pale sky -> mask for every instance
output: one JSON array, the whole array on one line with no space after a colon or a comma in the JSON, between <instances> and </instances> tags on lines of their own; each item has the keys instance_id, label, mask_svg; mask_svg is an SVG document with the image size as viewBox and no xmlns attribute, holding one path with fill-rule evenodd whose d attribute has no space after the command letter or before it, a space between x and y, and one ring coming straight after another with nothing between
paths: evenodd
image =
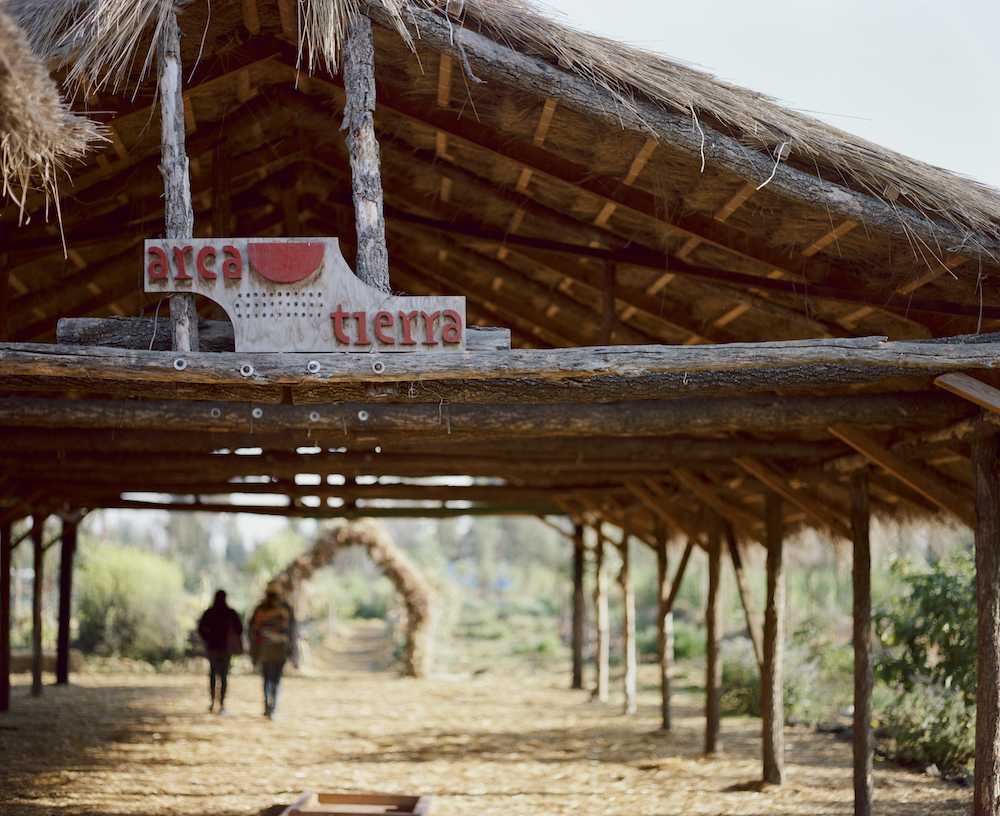
<instances>
[{"instance_id":1,"label":"pale sky","mask_svg":"<svg viewBox=\"0 0 1000 816\"><path fill-rule=\"evenodd\" d=\"M777 102L903 154L1000 188L1000 2L994 0L676 0L540 0L542 9L577 28L644 48L706 71L720 79L766 94Z\"/></svg>"}]
</instances>

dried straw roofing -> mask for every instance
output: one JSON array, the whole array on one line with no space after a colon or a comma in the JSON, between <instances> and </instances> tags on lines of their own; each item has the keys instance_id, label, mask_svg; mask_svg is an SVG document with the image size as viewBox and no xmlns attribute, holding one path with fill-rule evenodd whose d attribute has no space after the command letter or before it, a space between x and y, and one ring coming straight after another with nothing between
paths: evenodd
<instances>
[{"instance_id":1,"label":"dried straw roofing","mask_svg":"<svg viewBox=\"0 0 1000 816\"><path fill-rule=\"evenodd\" d=\"M58 199L58 174L70 161L82 158L91 144L100 138L97 126L83 117L73 114L61 98L57 87L49 76L43 63L32 51L25 36L0 4L0 197L8 196L21 205L31 186L38 186L49 196Z\"/></svg>"},{"instance_id":2,"label":"dried straw roofing","mask_svg":"<svg viewBox=\"0 0 1000 816\"><path fill-rule=\"evenodd\" d=\"M643 50L573 29L555 20L523 0L299 0L299 46L304 64L311 69L321 62L335 72L349 18L372 7L393 21L399 34L411 46L421 37L413 10L429 10L448 18L451 24L474 30L514 49L565 67L610 93L631 110L636 99L687 113L696 129L708 125L734 136L751 148L785 156L807 171L876 197L895 201L898 195L928 217L944 219L960 229L986 236L991 244L1000 238L1000 192L986 185L903 156L781 106L762 94L721 82L709 74ZM150 69L155 38L175 3L171 0L6 0L7 5L31 38L36 51L69 67L68 80L87 88L117 87L140 80ZM189 6L195 13L202 0L194 0ZM204 11L207 26L211 9Z\"/></svg>"}]
</instances>

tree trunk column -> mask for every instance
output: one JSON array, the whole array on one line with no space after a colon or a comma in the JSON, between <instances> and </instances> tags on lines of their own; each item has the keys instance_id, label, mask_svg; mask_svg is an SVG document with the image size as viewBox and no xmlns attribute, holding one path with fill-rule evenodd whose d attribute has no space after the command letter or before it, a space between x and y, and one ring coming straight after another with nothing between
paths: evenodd
<instances>
[{"instance_id":1,"label":"tree trunk column","mask_svg":"<svg viewBox=\"0 0 1000 816\"><path fill-rule=\"evenodd\" d=\"M73 567L77 543L78 521L64 521L61 550L60 573L60 589L56 680L57 684L67 684L69 677L70 626L71 616L71 601L73 578Z\"/></svg>"},{"instance_id":2,"label":"tree trunk column","mask_svg":"<svg viewBox=\"0 0 1000 816\"><path fill-rule=\"evenodd\" d=\"M356 275L364 282L384 292L390 292L388 255L386 244L379 148L374 129L373 113L376 103L376 89L374 75L374 49L371 20L359 13L349 24L344 45L343 76L346 94L346 101L342 130L348 131L346 139L352 173L352 190L355 209L358 247L357 252Z\"/></svg>"},{"instance_id":3,"label":"tree trunk column","mask_svg":"<svg viewBox=\"0 0 1000 816\"><path fill-rule=\"evenodd\" d=\"M10 667L11 587L12 535L12 522L5 522L0 525L0 712L9 710L10 692Z\"/></svg>"},{"instance_id":4,"label":"tree trunk column","mask_svg":"<svg viewBox=\"0 0 1000 816\"><path fill-rule=\"evenodd\" d=\"M768 492L766 502L768 549L767 558L767 604L765 612L761 697L763 756L763 780L771 784L783 784L785 776L783 731L784 719L782 673L785 594L785 582L783 560L783 534L782 501L778 495Z\"/></svg>"},{"instance_id":5,"label":"tree trunk column","mask_svg":"<svg viewBox=\"0 0 1000 816\"><path fill-rule=\"evenodd\" d=\"M871 610L871 561L869 531L870 510L868 471L860 471L852 475L850 484L851 506L851 523L853 535L853 586L854 698L853 736L854 769L855 816L873 816L873 732L872 728L873 706L873 668Z\"/></svg>"},{"instance_id":6,"label":"tree trunk column","mask_svg":"<svg viewBox=\"0 0 1000 816\"><path fill-rule=\"evenodd\" d=\"M161 108L161 160L160 169L165 185L165 235L167 239L187 239L193 236L194 218L190 187L189 164L185 146L184 102L182 92L182 68L180 60L180 33L176 13L170 11L164 24L159 44L159 89ZM173 322L173 350L184 352L199 351L197 315L194 295L190 293L178 293L170 296L170 311Z\"/></svg>"},{"instance_id":7,"label":"tree trunk column","mask_svg":"<svg viewBox=\"0 0 1000 816\"><path fill-rule=\"evenodd\" d=\"M624 714L631 716L637 712L637 660L635 614L635 596L633 583L630 571L629 544L629 535L625 532L620 547L622 562L620 578L623 595L624 664Z\"/></svg>"},{"instance_id":8,"label":"tree trunk column","mask_svg":"<svg viewBox=\"0 0 1000 816\"><path fill-rule=\"evenodd\" d=\"M722 617L721 586L721 539L718 519L712 525L708 549L709 573L708 595L706 606L706 718L705 754L714 754L722 751L721 732L721 696L722 670L721 643L723 626Z\"/></svg>"},{"instance_id":9,"label":"tree trunk column","mask_svg":"<svg viewBox=\"0 0 1000 816\"><path fill-rule=\"evenodd\" d=\"M584 572L584 558L585 552L583 536L583 528L582 524L576 524L574 529L573 592L573 622L572 636L573 666L572 689L583 689L583 662L585 623Z\"/></svg>"},{"instance_id":10,"label":"tree trunk column","mask_svg":"<svg viewBox=\"0 0 1000 816\"><path fill-rule=\"evenodd\" d=\"M32 518L33 562L34 575L33 580L32 635L32 696L40 696L42 692L43 652L42 629L42 618L44 591L44 559L43 532L44 516L37 515Z\"/></svg>"},{"instance_id":11,"label":"tree trunk column","mask_svg":"<svg viewBox=\"0 0 1000 816\"><path fill-rule=\"evenodd\" d=\"M1000 486L998 482L997 435L975 441L972 446L972 459L977 525L975 534L978 617L978 677L973 816L996 816L1000 811Z\"/></svg>"},{"instance_id":12,"label":"tree trunk column","mask_svg":"<svg viewBox=\"0 0 1000 816\"><path fill-rule=\"evenodd\" d=\"M660 521L657 526L657 575L659 591L658 596L658 644L661 690L661 730L667 731L671 730L672 724L671 698L672 694L671 684L674 652L674 635L672 611L669 605L670 585L668 578L667 531L665 524Z\"/></svg>"},{"instance_id":13,"label":"tree trunk column","mask_svg":"<svg viewBox=\"0 0 1000 816\"><path fill-rule=\"evenodd\" d=\"M596 623L596 639L595 650L596 678L593 697L603 702L609 699L609 651L610 629L608 603L608 588L607 569L604 559L604 539L600 526L598 526L595 547L595 583L594 596Z\"/></svg>"}]
</instances>

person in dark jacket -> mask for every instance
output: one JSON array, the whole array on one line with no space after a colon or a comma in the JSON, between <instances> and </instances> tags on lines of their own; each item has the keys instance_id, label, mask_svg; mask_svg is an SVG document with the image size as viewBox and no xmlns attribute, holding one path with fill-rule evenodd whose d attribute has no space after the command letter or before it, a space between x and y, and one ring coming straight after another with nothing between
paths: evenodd
<instances>
[{"instance_id":1,"label":"person in dark jacket","mask_svg":"<svg viewBox=\"0 0 1000 816\"><path fill-rule=\"evenodd\" d=\"M232 656L243 652L242 640L243 626L240 615L226 604L226 591L220 589L216 592L213 605L206 610L199 621L198 631L205 644L210 664L210 712L214 710L217 686L219 693L219 714L226 715L225 702L228 675Z\"/></svg>"},{"instance_id":2,"label":"person in dark jacket","mask_svg":"<svg viewBox=\"0 0 1000 816\"><path fill-rule=\"evenodd\" d=\"M272 581L267 584L264 601L254 610L249 623L251 657L255 666L260 664L263 678L264 702L264 716L274 718L279 686L286 660L291 659L296 667L298 662L296 625L292 607L283 599L281 583Z\"/></svg>"}]
</instances>

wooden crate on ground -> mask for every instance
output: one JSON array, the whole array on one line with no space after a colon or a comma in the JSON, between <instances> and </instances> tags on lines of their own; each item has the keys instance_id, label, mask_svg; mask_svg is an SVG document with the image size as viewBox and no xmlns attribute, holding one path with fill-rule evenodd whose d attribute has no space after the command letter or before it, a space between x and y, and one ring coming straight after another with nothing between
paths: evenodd
<instances>
[{"instance_id":1,"label":"wooden crate on ground","mask_svg":"<svg viewBox=\"0 0 1000 816\"><path fill-rule=\"evenodd\" d=\"M387 794L361 794L353 793L345 794L304 792L299 799L283 811L279 816L372 816L372 814L394 814L398 816L429 816L433 803L433 796L426 795L418 796Z\"/></svg>"}]
</instances>

